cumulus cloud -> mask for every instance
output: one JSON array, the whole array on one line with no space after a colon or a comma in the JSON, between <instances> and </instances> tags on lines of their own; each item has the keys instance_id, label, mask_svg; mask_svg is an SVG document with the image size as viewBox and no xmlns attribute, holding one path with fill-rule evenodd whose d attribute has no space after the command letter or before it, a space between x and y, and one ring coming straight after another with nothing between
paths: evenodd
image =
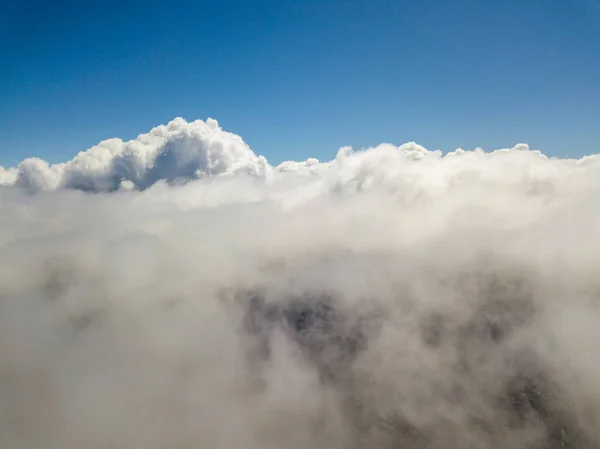
<instances>
[{"instance_id":1,"label":"cumulus cloud","mask_svg":"<svg viewBox=\"0 0 600 449\"><path fill-rule=\"evenodd\" d=\"M18 172L15 168L7 169L6 169L2 166L0 166L0 186L10 186L15 184L17 178Z\"/></svg>"},{"instance_id":2,"label":"cumulus cloud","mask_svg":"<svg viewBox=\"0 0 600 449\"><path fill-rule=\"evenodd\" d=\"M91 148L78 154L74 159L66 163L52 165L36 158L26 159L18 166L15 184L33 191L64 189L74 189L91 192L117 191L123 185L142 190L161 180L173 183L205 177L229 175L242 172L261 177L267 176L269 167L265 159L255 155L243 140L237 135L224 131L215 120L187 122L180 117L166 124L153 128L149 133L141 135L136 139L125 142L117 138L106 140Z\"/></svg>"},{"instance_id":3,"label":"cumulus cloud","mask_svg":"<svg viewBox=\"0 0 600 449\"><path fill-rule=\"evenodd\" d=\"M36 158L23 161L17 169L0 169L0 335L0 447L129 448L399 448L596 448L600 440L600 358L596 346L600 333L599 285L596 270L600 257L599 161L595 155L578 160L552 159L523 145L492 152L460 150L444 155L412 143L396 146L387 143L360 152L343 147L332 161L286 162L275 167L249 149L240 137L222 130L213 120L188 123L179 119L128 142L112 138L60 165L50 165Z\"/></svg>"}]
</instances>

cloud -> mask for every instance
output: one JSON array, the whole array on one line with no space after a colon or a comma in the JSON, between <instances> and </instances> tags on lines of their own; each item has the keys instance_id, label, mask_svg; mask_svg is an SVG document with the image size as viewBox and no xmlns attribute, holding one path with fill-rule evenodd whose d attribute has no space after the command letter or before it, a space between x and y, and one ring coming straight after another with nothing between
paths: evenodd
<instances>
[{"instance_id":1,"label":"cloud","mask_svg":"<svg viewBox=\"0 0 600 449\"><path fill-rule=\"evenodd\" d=\"M4 167L0 166L0 186L10 186L15 184L17 178L18 172L15 168L5 169Z\"/></svg>"},{"instance_id":2,"label":"cloud","mask_svg":"<svg viewBox=\"0 0 600 449\"><path fill-rule=\"evenodd\" d=\"M128 142L108 140L63 164L51 165L36 158L23 161L17 169L0 170L0 321L0 447L29 447L224 448L497 448L596 447L600 441L600 357L594 343L600 338L597 269L600 258L599 160L595 155L578 160L552 159L523 145L491 152L458 150L447 155L410 143L398 146L387 144L359 151L343 147L332 161L286 162L275 167L251 151L239 136L222 131L214 121L188 123L179 119Z\"/></svg>"},{"instance_id":3,"label":"cloud","mask_svg":"<svg viewBox=\"0 0 600 449\"><path fill-rule=\"evenodd\" d=\"M263 156L256 155L238 135L223 130L214 119L187 122L181 118L176 118L167 124L155 127L148 133L126 142L116 138L103 141L64 163L52 164L37 158L26 159L14 168L0 168L0 185L20 187L32 192L66 189L88 192L110 192L120 190L145 190L158 183L179 184L200 179L236 176L252 177L265 183L275 182L291 184L325 182L327 188L335 190L365 190L374 184L397 190L406 188L405 182L419 182L425 190L446 188L444 183L457 181L450 177L470 176L467 172L473 163L474 176L488 177L490 181L511 184L514 180L491 179L495 176L545 176L542 171L563 171L565 175L577 167L596 167L599 163L594 155L577 160L548 159L539 151L530 151L526 144L519 144L512 148L487 153L482 150L466 151L460 149L444 156L440 151L430 151L413 142L399 146L384 144L366 150L356 151L349 147L340 148L334 160L325 163L312 158L300 162L286 161L273 168ZM513 165L515 170L506 170L506 165Z\"/></svg>"},{"instance_id":4,"label":"cloud","mask_svg":"<svg viewBox=\"0 0 600 449\"><path fill-rule=\"evenodd\" d=\"M175 182L195 179L207 176L224 176L242 172L261 177L266 177L269 166L264 158L255 155L239 136L223 131L215 120L187 122L178 117L166 125L159 126L133 140L125 142L120 139L108 139L89 149L80 153L72 160L67 163L52 165L35 158L23 161L16 170L18 174L15 184L33 191L64 189L74 189L91 192L105 192L118 190L122 183L137 189L144 189L159 181Z\"/></svg>"}]
</instances>

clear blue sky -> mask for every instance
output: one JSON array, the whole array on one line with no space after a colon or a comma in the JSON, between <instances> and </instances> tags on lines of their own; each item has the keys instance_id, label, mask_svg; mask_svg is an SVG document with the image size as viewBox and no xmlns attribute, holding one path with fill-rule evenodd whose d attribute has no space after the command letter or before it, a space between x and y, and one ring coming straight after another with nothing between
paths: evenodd
<instances>
[{"instance_id":1,"label":"clear blue sky","mask_svg":"<svg viewBox=\"0 0 600 449\"><path fill-rule=\"evenodd\" d=\"M413 0L290 0L122 2L100 1L55 2L3 0L0 5L0 165L8 166L33 154L51 161L63 161L107 137L131 138L179 115L189 120L213 116L228 130L240 134L254 150L276 163L286 159L331 158L341 145L366 146L386 141L398 144L412 139L431 149L449 150L479 146L489 149L526 142L550 155L577 156L600 151L600 0Z\"/></svg>"}]
</instances>

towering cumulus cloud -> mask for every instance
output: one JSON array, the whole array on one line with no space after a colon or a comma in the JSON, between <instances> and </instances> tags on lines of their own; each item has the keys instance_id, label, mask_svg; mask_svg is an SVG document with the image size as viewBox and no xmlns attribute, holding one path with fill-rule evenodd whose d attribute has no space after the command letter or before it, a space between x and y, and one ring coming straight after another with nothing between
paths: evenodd
<instances>
[{"instance_id":1,"label":"towering cumulus cloud","mask_svg":"<svg viewBox=\"0 0 600 449\"><path fill-rule=\"evenodd\" d=\"M39 159L26 159L16 168L0 168L0 448L255 449L302 449L597 448L600 444L600 281L596 272L600 262L600 159L594 155L578 160L552 159L523 145L492 152L460 150L444 155L410 142L399 147L385 144L359 152L343 147L332 161L287 162L275 167L254 153L239 136L223 131L214 120L191 122L177 119L129 142L106 140L63 164L51 165Z\"/></svg>"}]
</instances>

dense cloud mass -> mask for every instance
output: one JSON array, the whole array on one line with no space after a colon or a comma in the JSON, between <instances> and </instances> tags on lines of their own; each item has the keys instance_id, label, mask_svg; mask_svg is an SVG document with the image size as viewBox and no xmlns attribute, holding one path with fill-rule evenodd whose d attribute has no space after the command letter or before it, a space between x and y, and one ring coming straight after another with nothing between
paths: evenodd
<instances>
[{"instance_id":1,"label":"dense cloud mass","mask_svg":"<svg viewBox=\"0 0 600 449\"><path fill-rule=\"evenodd\" d=\"M114 191L122 187L144 189L159 181L174 183L208 176L227 175L242 172L261 177L265 176L269 167L265 159L255 155L239 136L223 131L215 120L209 118L206 122L199 120L189 123L178 117L166 125L159 126L133 140L125 142L120 139L108 139L89 149L80 153L70 162L51 165L37 158L29 158L21 162L17 168L0 177L11 179L16 186L23 187L33 191L54 190L62 188L96 192Z\"/></svg>"},{"instance_id":2,"label":"dense cloud mass","mask_svg":"<svg viewBox=\"0 0 600 449\"><path fill-rule=\"evenodd\" d=\"M52 165L38 159L27 159L14 169L0 169L0 448L114 448L301 449L598 448L600 440L600 281L596 273L600 258L600 161L595 155L578 160L552 159L523 145L493 152L459 150L445 155L410 142L399 147L385 144L359 152L343 147L332 162L287 162L275 167L254 153L239 136L223 131L214 120L191 122L177 119L129 142L106 140L64 164Z\"/></svg>"}]
</instances>

